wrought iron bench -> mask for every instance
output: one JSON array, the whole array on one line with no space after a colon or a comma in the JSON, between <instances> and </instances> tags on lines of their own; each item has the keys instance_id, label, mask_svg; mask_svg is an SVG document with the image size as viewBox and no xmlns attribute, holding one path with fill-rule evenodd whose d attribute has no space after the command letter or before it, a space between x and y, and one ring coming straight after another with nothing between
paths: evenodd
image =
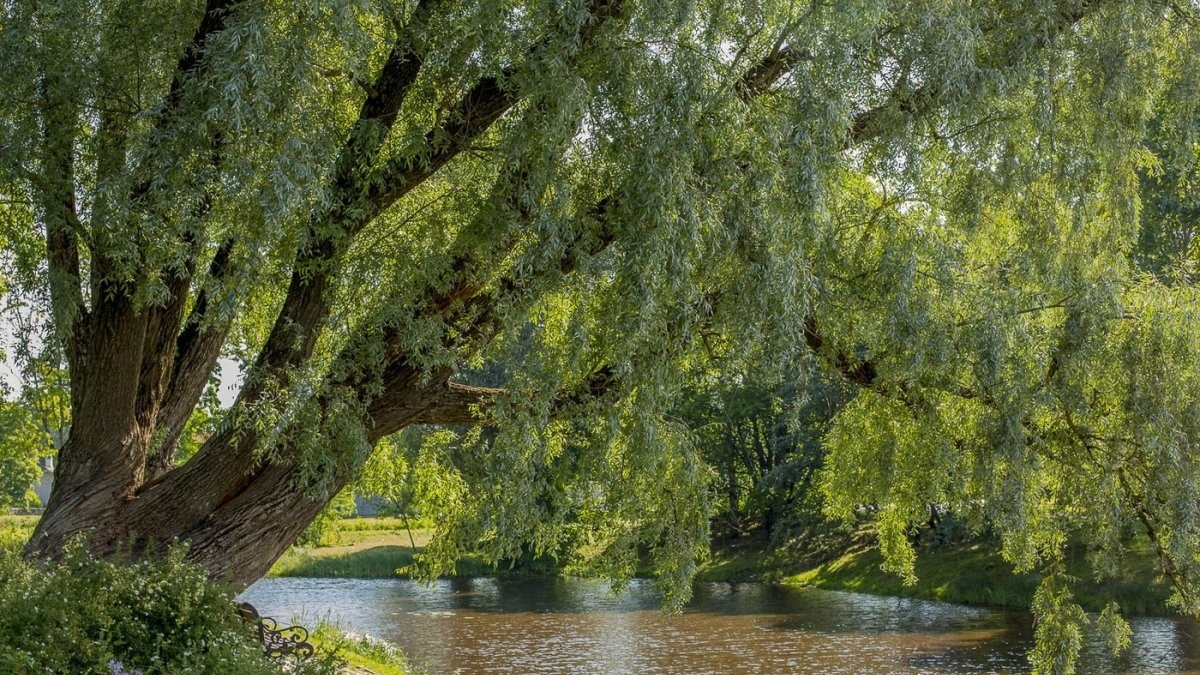
<instances>
[{"instance_id":1,"label":"wrought iron bench","mask_svg":"<svg viewBox=\"0 0 1200 675\"><path fill-rule=\"evenodd\" d=\"M297 625L281 627L275 619L261 616L254 606L246 602L238 603L239 616L256 627L258 639L262 643L264 656L275 657L293 656L297 658L306 658L314 654L314 647L308 640L310 636L306 628Z\"/></svg>"}]
</instances>

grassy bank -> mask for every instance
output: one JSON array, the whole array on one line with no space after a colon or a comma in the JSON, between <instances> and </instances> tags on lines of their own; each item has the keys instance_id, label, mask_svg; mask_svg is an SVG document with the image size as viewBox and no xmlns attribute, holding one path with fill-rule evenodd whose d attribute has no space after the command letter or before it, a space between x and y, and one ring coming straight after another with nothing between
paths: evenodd
<instances>
[{"instance_id":1,"label":"grassy bank","mask_svg":"<svg viewBox=\"0 0 1200 675\"><path fill-rule=\"evenodd\" d=\"M704 581L727 581L752 580L897 597L909 597L1009 609L1027 609L1041 577L1034 573L1015 574L994 548L981 544L921 551L916 566L918 581L909 587L896 575L882 570L883 557L865 536L856 543L833 555L816 556L814 560L748 546L717 548L709 561L701 569L697 579ZM1165 604L1169 591L1168 584L1158 578L1155 558L1148 548L1137 548L1127 558L1117 580L1093 581L1083 550L1072 551L1066 561L1068 574L1077 580L1072 590L1080 604L1089 611L1098 611L1111 601L1116 601L1125 613L1132 615L1173 615Z\"/></svg>"},{"instance_id":2,"label":"grassy bank","mask_svg":"<svg viewBox=\"0 0 1200 675\"><path fill-rule=\"evenodd\" d=\"M295 546L278 560L267 576L288 577L362 578L399 578L397 570L411 564L414 555L423 551L434 531L424 527L408 528L400 518L348 518L340 520L332 531L323 535L315 546ZM495 573L494 569L475 559L465 559L456 565L456 574L460 576L481 576Z\"/></svg>"},{"instance_id":3,"label":"grassy bank","mask_svg":"<svg viewBox=\"0 0 1200 675\"><path fill-rule=\"evenodd\" d=\"M317 625L310 638L319 655L333 655L346 663L345 672L350 675L418 675L421 671L414 668L400 650L383 640L346 631L334 624L322 622Z\"/></svg>"},{"instance_id":4,"label":"grassy bank","mask_svg":"<svg viewBox=\"0 0 1200 675\"><path fill-rule=\"evenodd\" d=\"M784 583L899 597L915 597L1002 608L1027 609L1041 577L1033 573L1014 574L1011 566L995 551L979 544L950 550L926 552L917 558L918 582L907 587L900 578L881 569L882 558L877 548L853 550L825 564L785 577ZM1117 580L1094 581L1082 551L1071 552L1066 562L1068 575L1076 579L1072 589L1077 601L1088 611L1098 611L1112 601L1116 601L1124 613L1132 615L1172 615L1165 603L1170 589L1164 581L1157 579L1156 562L1149 550L1135 550L1126 560Z\"/></svg>"},{"instance_id":5,"label":"grassy bank","mask_svg":"<svg viewBox=\"0 0 1200 675\"><path fill-rule=\"evenodd\" d=\"M279 559L269 572L269 576L285 576L349 578L391 578L396 576L396 570L410 563L414 554L421 551L429 540L432 531L422 528L407 530L399 519L376 518L364 519L342 519L333 531L324 534L315 546L292 548Z\"/></svg>"}]
</instances>

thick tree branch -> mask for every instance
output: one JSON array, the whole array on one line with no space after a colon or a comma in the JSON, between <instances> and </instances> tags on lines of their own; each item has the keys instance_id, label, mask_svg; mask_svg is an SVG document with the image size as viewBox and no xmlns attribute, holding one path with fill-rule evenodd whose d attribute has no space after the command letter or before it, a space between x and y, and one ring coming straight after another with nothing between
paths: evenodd
<instances>
[{"instance_id":1,"label":"thick tree branch","mask_svg":"<svg viewBox=\"0 0 1200 675\"><path fill-rule=\"evenodd\" d=\"M782 43L757 63L742 77L737 86L738 97L744 102L748 102L769 90L780 79L794 68L796 64L812 57L807 51L800 51Z\"/></svg>"},{"instance_id":2,"label":"thick tree branch","mask_svg":"<svg viewBox=\"0 0 1200 675\"><path fill-rule=\"evenodd\" d=\"M326 295L338 257L357 233L379 213L364 209L364 187L373 180L367 176L419 72L423 59L415 43L415 34L410 30L402 33L392 46L387 60L374 81L338 157L331 187L337 204L332 212L316 217L309 228L306 241L297 252L293 273L285 300L269 336L253 368L251 381L243 391L243 396L255 397L259 385L253 378L269 377L277 379L279 370L304 362L310 356L329 309ZM428 14L441 0L424 0L416 9L410 25L420 24L427 20Z\"/></svg>"},{"instance_id":3,"label":"thick tree branch","mask_svg":"<svg viewBox=\"0 0 1200 675\"><path fill-rule=\"evenodd\" d=\"M223 243L216 252L210 264L205 286L200 289L193 307L169 353L173 355L170 379L162 398L157 420L156 445L147 456L147 478L153 479L173 467L175 455L184 426L206 387L218 360L226 337L232 325L233 314L215 305L214 293L225 292L224 286L234 276L235 266L231 259L234 243L232 239Z\"/></svg>"},{"instance_id":4,"label":"thick tree branch","mask_svg":"<svg viewBox=\"0 0 1200 675\"><path fill-rule=\"evenodd\" d=\"M201 20L192 38L177 62L167 94L157 112L155 123L158 133L152 137L157 139L166 138L168 129L178 123L179 112L187 83L196 77L203 61L209 40L217 33L223 30L239 4L246 0L207 0ZM150 179L144 179L132 187L131 196L134 203L144 202L152 189ZM111 152L115 138L102 138L102 144L108 146ZM135 173L145 175L153 169L149 167L143 166ZM147 156L153 161L157 153L151 153ZM220 140L215 140L211 145L220 146Z\"/></svg>"},{"instance_id":5,"label":"thick tree branch","mask_svg":"<svg viewBox=\"0 0 1200 675\"><path fill-rule=\"evenodd\" d=\"M379 213L376 209L363 217L349 213L343 203L327 216L315 220L308 239L299 249L289 289L271 332L235 405L235 411L243 411L260 397L267 383L285 384L289 367L302 363L310 356L329 310L327 292L337 268L337 259L359 230ZM138 509L156 509L157 499L180 485L203 481L205 487L195 491L195 514L205 513L249 490L273 464L250 476L227 470L232 465L244 466L250 462L259 437L252 430L239 428L236 421L210 438L192 460L147 487L145 505ZM427 137L438 145L429 148L429 154L442 153L442 164L448 161L512 105L497 79L481 81L464 100L463 114L434 130ZM392 368L401 378L411 378L412 388L405 393L410 397L438 380L407 369L404 363L393 363ZM605 16L618 3L598 1L593 7L605 8ZM598 22L596 14L581 33L593 30ZM452 138L448 147L444 135ZM407 183L404 192L415 186Z\"/></svg>"},{"instance_id":6,"label":"thick tree branch","mask_svg":"<svg viewBox=\"0 0 1200 675\"><path fill-rule=\"evenodd\" d=\"M851 382L863 388L872 389L876 386L878 376L876 366L870 360L856 360L841 352L830 355L826 354L836 371ZM825 354L823 349L825 342L819 331L814 317L809 317L806 321L804 327L804 336L806 344L814 354Z\"/></svg>"},{"instance_id":7,"label":"thick tree branch","mask_svg":"<svg viewBox=\"0 0 1200 675\"><path fill-rule=\"evenodd\" d=\"M465 425L484 423L487 409L498 396L506 391L501 389L471 386L454 382L445 382L440 392L436 391L431 394L428 407L417 416L414 423L429 424L460 424Z\"/></svg>"},{"instance_id":8,"label":"thick tree branch","mask_svg":"<svg viewBox=\"0 0 1200 675\"><path fill-rule=\"evenodd\" d=\"M467 147L469 143L485 131L518 101L517 93L507 82L514 70L508 69L500 76L481 79L461 100L454 115L426 134L424 144L429 154L421 156L406 155L388 162L373 182L376 186L368 194L367 199L372 217L385 210L435 173Z\"/></svg>"},{"instance_id":9,"label":"thick tree branch","mask_svg":"<svg viewBox=\"0 0 1200 675\"><path fill-rule=\"evenodd\" d=\"M428 21L429 15L443 0L422 0L414 10L406 26L395 40L384 65L372 83L365 88L368 94L362 105L357 119L349 131L347 139L336 162L333 183L334 192L345 202L352 202L367 185L366 179L388 134L397 119L403 103L417 78L424 61L424 51L419 49L416 31Z\"/></svg>"},{"instance_id":10,"label":"thick tree branch","mask_svg":"<svg viewBox=\"0 0 1200 675\"><path fill-rule=\"evenodd\" d=\"M66 83L56 76L48 75L41 88L42 152L41 161L45 175L28 172L45 227L50 296L55 328L64 347L74 392L83 368L83 348L90 318L83 299L80 259L79 236L83 229L76 210L74 164L77 106L71 99Z\"/></svg>"},{"instance_id":11,"label":"thick tree branch","mask_svg":"<svg viewBox=\"0 0 1200 675\"><path fill-rule=\"evenodd\" d=\"M92 253L92 289L95 327L89 336L89 342L114 340L117 336L136 341L139 348L115 355L105 344L90 344L89 351L100 357L90 364L88 379L102 382L114 392L132 392L133 429L137 430L130 445L119 450L125 455L110 465L128 471L130 484L136 488L144 474L147 448L170 373L173 357L171 349L181 324L194 269L193 252L189 250L186 262L181 269L165 271L168 301L161 307L139 308L134 305L132 283L110 280L110 273L116 266L105 246L94 246ZM177 62L170 86L154 122L161 132L176 125L187 81L194 78L203 61L207 44L214 34L225 28L226 22L240 0L209 0L192 39ZM105 115L99 130L101 153L99 170L105 178L122 169L126 134L123 126L110 115ZM130 195L133 203L144 205L151 192L151 183L148 179L134 186ZM210 138L209 152L215 167L219 162L222 139L218 133ZM206 214L211 202L210 186L205 187L205 198L192 216L198 220ZM194 249L198 229L189 226L181 243L185 248ZM86 432L90 425L86 419L72 431Z\"/></svg>"},{"instance_id":12,"label":"thick tree branch","mask_svg":"<svg viewBox=\"0 0 1200 675\"><path fill-rule=\"evenodd\" d=\"M225 28L227 21L237 6L246 0L207 0L202 19L188 46L178 61L160 118L160 124L172 118L181 101L183 89L187 80L203 59L208 41L211 37Z\"/></svg>"},{"instance_id":13,"label":"thick tree branch","mask_svg":"<svg viewBox=\"0 0 1200 675\"><path fill-rule=\"evenodd\" d=\"M516 69L510 67L496 77L483 78L462 98L452 115L425 135L425 153L396 158L386 164L372 183L376 186L368 196L374 214L380 213L424 181L464 149L517 103L518 95L509 81ZM579 29L578 37L580 46L586 46L605 22L622 16L622 0L593 0L589 9L589 17ZM530 51L531 57L537 57L538 47Z\"/></svg>"},{"instance_id":14,"label":"thick tree branch","mask_svg":"<svg viewBox=\"0 0 1200 675\"><path fill-rule=\"evenodd\" d=\"M328 313L326 292L336 260L353 236L372 219L455 157L517 102L517 93L506 82L514 71L511 66L501 77L488 77L479 81L460 102L457 113L426 133L426 154L419 157L409 155L389 161L368 183L375 187L366 195L370 208L350 208L354 200L344 203L332 216L332 228L340 232L340 236L325 235L314 238L297 256L297 265L282 309L255 366L253 376L303 362L311 353L321 325ZM616 0L595 0L591 16L579 29L582 43L593 33L602 21L616 15L619 4ZM254 386L247 386L242 395L254 395ZM380 89L383 83L377 81L375 89Z\"/></svg>"},{"instance_id":15,"label":"thick tree branch","mask_svg":"<svg viewBox=\"0 0 1200 675\"><path fill-rule=\"evenodd\" d=\"M504 275L490 286L477 276L476 270L491 262L478 259L477 249L468 249L453 259L449 267L450 284L439 290L437 284L431 285L418 311L437 316L459 326L457 335L447 347L462 353L472 352L491 340L500 327L499 309L501 301L519 294L533 279ZM454 402L450 408L439 407L437 414L412 411L411 392L419 383L419 371L407 365L407 359L397 331L386 331L385 340L390 357L382 379L383 393L371 401L369 415L374 424L373 437L381 437L416 422L479 423L459 399L436 389L427 393L432 400ZM610 196L599 201L586 215L592 226L580 229L578 236L553 267L534 274L537 278L552 274L567 275L575 271L583 261L601 252L615 241L615 234L609 225L609 219L615 207L615 198ZM761 95L799 59L784 47L773 52L739 81L739 91ZM526 174L519 164L497 181L492 201L519 205L512 212L519 221L509 232L521 230L535 215L522 206ZM601 369L595 387L611 388L612 378L610 370ZM510 236L505 245L494 247L491 253L503 257L516 243ZM452 387L448 372L435 379L436 387ZM482 224L466 227L466 232L480 231ZM492 391L485 398L494 397L498 392ZM564 405L573 398L567 395Z\"/></svg>"}]
</instances>

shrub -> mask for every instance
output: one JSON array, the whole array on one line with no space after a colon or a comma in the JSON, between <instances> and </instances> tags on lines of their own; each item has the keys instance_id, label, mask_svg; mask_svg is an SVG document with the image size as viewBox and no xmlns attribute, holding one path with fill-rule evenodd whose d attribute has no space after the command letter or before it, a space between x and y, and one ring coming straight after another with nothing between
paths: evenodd
<instances>
[{"instance_id":1,"label":"shrub","mask_svg":"<svg viewBox=\"0 0 1200 675\"><path fill-rule=\"evenodd\" d=\"M209 581L202 569L184 561L184 547L173 548L165 561L124 564L90 558L79 541L69 546L61 561L39 566L22 560L13 547L0 547L0 672L130 674L189 673L280 674L281 663L265 659L250 627L237 616L230 591ZM314 657L288 670L294 673L335 673L341 664L330 657Z\"/></svg>"}]
</instances>

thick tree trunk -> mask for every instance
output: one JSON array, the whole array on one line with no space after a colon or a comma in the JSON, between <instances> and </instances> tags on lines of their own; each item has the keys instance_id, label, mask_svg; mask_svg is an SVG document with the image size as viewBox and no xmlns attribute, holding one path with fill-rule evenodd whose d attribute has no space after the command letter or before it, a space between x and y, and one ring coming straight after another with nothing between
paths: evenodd
<instances>
[{"instance_id":1,"label":"thick tree trunk","mask_svg":"<svg viewBox=\"0 0 1200 675\"><path fill-rule=\"evenodd\" d=\"M277 448L273 462L255 462L256 442L254 435L226 430L209 438L198 454L182 466L143 483L140 463L150 439L128 433L137 428L136 416L130 415L125 432L110 428L112 443L82 446L83 435L74 433L63 450L60 476L46 510L25 551L29 557L55 557L73 536L86 536L89 551L98 556L161 554L176 541L188 545L188 558L206 568L213 578L242 587L261 577L294 542L332 498L349 482L358 466L333 475L323 475L319 488L305 483L293 448ZM370 445L402 428L416 423L463 423L472 421L480 405L485 405L499 390L450 384L448 371L425 378L418 369L396 365L387 371L388 393L375 402L376 414L362 431ZM128 457L125 472L99 472L99 458L117 454ZM125 480L105 478L124 474Z\"/></svg>"},{"instance_id":2,"label":"thick tree trunk","mask_svg":"<svg viewBox=\"0 0 1200 675\"><path fill-rule=\"evenodd\" d=\"M325 493L313 496L300 481L296 466L285 462L267 464L251 472L252 465L230 462L224 470L201 475L185 466L165 480L149 485L134 496L115 500L105 491L80 491L55 488L46 511L26 549L28 557L55 557L74 536L85 537L88 549L94 556L159 555L176 542L188 544L188 558L206 568L212 577L242 587L261 577L281 554L286 551L351 476L331 476Z\"/></svg>"}]
</instances>

